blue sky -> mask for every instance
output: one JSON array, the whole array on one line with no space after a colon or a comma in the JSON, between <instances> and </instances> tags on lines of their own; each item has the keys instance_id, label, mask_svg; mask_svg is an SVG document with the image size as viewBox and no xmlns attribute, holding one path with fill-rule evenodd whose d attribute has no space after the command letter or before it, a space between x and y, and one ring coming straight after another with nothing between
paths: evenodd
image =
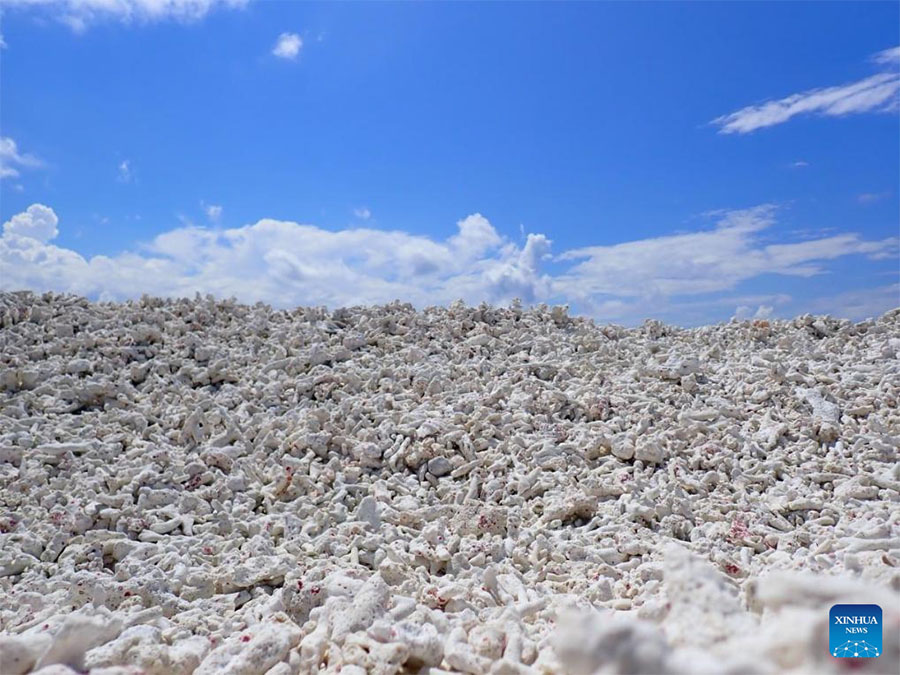
<instances>
[{"instance_id":1,"label":"blue sky","mask_svg":"<svg viewBox=\"0 0 900 675\"><path fill-rule=\"evenodd\" d=\"M898 278L900 14L897 3L308 3L199 0L8 0L3 3L0 60L0 221L0 287L68 291L105 299L204 292L285 306L304 304L340 305L405 300L421 305L465 301L564 303L599 320L630 324L651 317L684 324L809 312L864 318L900 305Z\"/></svg>"}]
</instances>

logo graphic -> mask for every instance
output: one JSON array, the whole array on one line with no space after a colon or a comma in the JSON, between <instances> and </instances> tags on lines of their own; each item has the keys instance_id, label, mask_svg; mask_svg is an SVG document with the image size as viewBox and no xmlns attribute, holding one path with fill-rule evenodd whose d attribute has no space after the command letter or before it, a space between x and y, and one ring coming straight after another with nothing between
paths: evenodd
<instances>
[{"instance_id":1,"label":"logo graphic","mask_svg":"<svg viewBox=\"0 0 900 675\"><path fill-rule=\"evenodd\" d=\"M829 615L829 651L832 656L838 658L875 658L882 654L882 609L876 604L842 604L832 606Z\"/></svg>"}]
</instances>

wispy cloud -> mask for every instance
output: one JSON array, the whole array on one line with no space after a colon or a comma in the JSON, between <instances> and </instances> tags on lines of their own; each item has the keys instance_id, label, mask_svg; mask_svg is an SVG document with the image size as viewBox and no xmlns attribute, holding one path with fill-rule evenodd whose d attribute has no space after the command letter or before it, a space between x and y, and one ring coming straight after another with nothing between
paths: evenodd
<instances>
[{"instance_id":1,"label":"wispy cloud","mask_svg":"<svg viewBox=\"0 0 900 675\"><path fill-rule=\"evenodd\" d=\"M783 123L798 115L844 116L859 113L896 112L900 107L900 74L892 68L890 72L882 72L852 83L838 86L810 90L760 104L748 106L737 111L714 119L711 124L718 126L721 134L737 133L744 134L763 128ZM881 51L872 58L875 62L884 65L893 66L897 64L900 47Z\"/></svg>"},{"instance_id":2,"label":"wispy cloud","mask_svg":"<svg viewBox=\"0 0 900 675\"><path fill-rule=\"evenodd\" d=\"M117 167L117 177L120 182L127 183L131 182L134 176L131 161L127 159L120 162Z\"/></svg>"},{"instance_id":3,"label":"wispy cloud","mask_svg":"<svg viewBox=\"0 0 900 675\"><path fill-rule=\"evenodd\" d=\"M884 286L848 291L832 295L815 298L810 304L809 311L817 313L824 313L856 320L860 320L877 316L889 309L900 307L900 283L895 283Z\"/></svg>"},{"instance_id":4,"label":"wispy cloud","mask_svg":"<svg viewBox=\"0 0 900 675\"><path fill-rule=\"evenodd\" d=\"M892 192L888 191L883 192L871 193L862 193L857 196L857 200L860 204L867 205L875 203L891 196Z\"/></svg>"},{"instance_id":5,"label":"wispy cloud","mask_svg":"<svg viewBox=\"0 0 900 675\"><path fill-rule=\"evenodd\" d=\"M43 162L33 155L20 152L16 143L11 137L0 137L0 179L18 177L22 169L31 169L43 166Z\"/></svg>"},{"instance_id":6,"label":"wispy cloud","mask_svg":"<svg viewBox=\"0 0 900 675\"><path fill-rule=\"evenodd\" d=\"M900 64L900 46L888 48L873 55L872 59L875 63L893 65Z\"/></svg>"},{"instance_id":7,"label":"wispy cloud","mask_svg":"<svg viewBox=\"0 0 900 675\"><path fill-rule=\"evenodd\" d=\"M897 239L866 240L854 233L841 233L795 242L771 243L776 210L772 205L721 213L711 229L567 251L552 260L550 239L532 232L519 244L500 234L486 218L476 213L457 222L457 233L443 240L402 232L363 227L333 231L294 222L267 219L230 229L199 227L189 222L161 234L132 253L86 258L73 250L54 245L57 218L47 206L34 205L8 222L0 239L0 288L68 291L106 299L125 299L147 293L172 297L209 293L255 303L259 299L280 307L314 304L334 306L379 303L400 299L422 307L462 299L472 304L484 301L503 304L517 297L526 302L568 302L578 310L600 319L634 323L650 315L678 322L700 323L737 314L765 316L790 300L785 294L751 295L736 290L740 283L765 274L806 277L828 272L828 261L847 256L889 257L897 254ZM555 274L548 273L549 262L564 269Z\"/></svg>"},{"instance_id":8,"label":"wispy cloud","mask_svg":"<svg viewBox=\"0 0 900 675\"><path fill-rule=\"evenodd\" d=\"M223 211L222 205L208 204L201 202L201 205L207 217L211 223L218 223L221 218Z\"/></svg>"},{"instance_id":9,"label":"wispy cloud","mask_svg":"<svg viewBox=\"0 0 900 675\"><path fill-rule=\"evenodd\" d=\"M168 20L174 20L187 22L201 19L214 10L220 8L240 8L246 6L250 0L3 0L4 7L12 9L27 9L39 11L66 24L76 32L84 32L91 24L106 20L113 20L129 23L136 22L147 23Z\"/></svg>"},{"instance_id":10,"label":"wispy cloud","mask_svg":"<svg viewBox=\"0 0 900 675\"><path fill-rule=\"evenodd\" d=\"M361 207L354 209L353 214L358 218L362 220L368 220L372 215L370 210L366 207Z\"/></svg>"},{"instance_id":11,"label":"wispy cloud","mask_svg":"<svg viewBox=\"0 0 900 675\"><path fill-rule=\"evenodd\" d=\"M589 247L571 250L558 257L560 261L582 260L557 279L557 284L570 295L661 296L708 293L732 289L741 282L763 274L809 277L823 272L822 261L852 254L874 254L897 246L897 240L865 241L858 234L849 233L785 244L766 244L761 233L775 225L776 208L769 204L748 209L728 212L722 215L713 229L633 241L610 246Z\"/></svg>"},{"instance_id":12,"label":"wispy cloud","mask_svg":"<svg viewBox=\"0 0 900 675\"><path fill-rule=\"evenodd\" d=\"M277 57L288 60L295 60L299 54L303 44L301 37L295 33L288 33L287 32L279 35L275 45L272 50L272 54Z\"/></svg>"},{"instance_id":13,"label":"wispy cloud","mask_svg":"<svg viewBox=\"0 0 900 675\"><path fill-rule=\"evenodd\" d=\"M567 251L556 259L561 262L578 261L574 265L554 278L553 289L574 304L582 303L594 307L595 313L629 318L639 313L670 312L676 298L730 293L743 283L763 275L775 274L790 277L810 277L828 272L827 262L844 256L863 255L876 259L897 254L898 239L866 240L855 233L843 233L784 243L770 243L777 209L769 204L721 214L713 229L626 242L617 245L589 247Z\"/></svg>"},{"instance_id":14,"label":"wispy cloud","mask_svg":"<svg viewBox=\"0 0 900 675\"><path fill-rule=\"evenodd\" d=\"M798 161L794 161L791 165L792 168L805 168L809 166L809 163L803 160L796 160Z\"/></svg>"}]
</instances>

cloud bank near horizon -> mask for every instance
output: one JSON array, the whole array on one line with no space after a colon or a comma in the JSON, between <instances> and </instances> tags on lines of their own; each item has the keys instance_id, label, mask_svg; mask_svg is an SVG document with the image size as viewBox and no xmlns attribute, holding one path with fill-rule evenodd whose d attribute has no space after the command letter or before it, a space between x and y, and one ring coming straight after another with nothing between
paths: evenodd
<instances>
[{"instance_id":1,"label":"cloud bank near horizon","mask_svg":"<svg viewBox=\"0 0 900 675\"><path fill-rule=\"evenodd\" d=\"M0 241L0 289L70 292L101 300L124 300L146 294L179 298L209 293L250 303L263 301L274 306L325 305L331 307L384 303L399 299L421 307L454 302L507 304L517 297L526 303L568 303L578 312L604 320L636 322L649 316L685 317L688 323L714 318L765 316L791 304L791 296L783 293L747 295L737 292L741 283L765 274L808 278L829 272L828 262L854 255L877 260L897 255L898 239L867 240L855 233L840 233L788 243L771 243L765 232L776 224L776 207L768 205L719 213L712 229L569 250L553 257L551 240L544 234L529 234L518 244L499 234L487 218L477 213L458 221L456 234L442 240L405 232L359 227L334 231L307 224L269 219L235 228L186 226L168 230L132 250L113 256L84 257L74 250L55 245L60 220L51 207L35 203L5 223ZM862 318L860 311L879 313L899 304L895 286L874 288L874 301L847 296L848 318ZM828 304L820 298L817 308Z\"/></svg>"}]
</instances>

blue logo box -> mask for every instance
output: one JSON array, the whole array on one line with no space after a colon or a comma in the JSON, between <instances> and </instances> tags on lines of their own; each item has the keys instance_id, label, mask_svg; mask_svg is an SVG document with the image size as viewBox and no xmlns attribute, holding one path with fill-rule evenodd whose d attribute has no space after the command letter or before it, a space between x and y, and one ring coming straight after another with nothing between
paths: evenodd
<instances>
[{"instance_id":1,"label":"blue logo box","mask_svg":"<svg viewBox=\"0 0 900 675\"><path fill-rule=\"evenodd\" d=\"M829 615L829 651L832 656L838 658L876 658L882 654L882 610L880 606L872 604L843 604L832 606Z\"/></svg>"}]
</instances>

